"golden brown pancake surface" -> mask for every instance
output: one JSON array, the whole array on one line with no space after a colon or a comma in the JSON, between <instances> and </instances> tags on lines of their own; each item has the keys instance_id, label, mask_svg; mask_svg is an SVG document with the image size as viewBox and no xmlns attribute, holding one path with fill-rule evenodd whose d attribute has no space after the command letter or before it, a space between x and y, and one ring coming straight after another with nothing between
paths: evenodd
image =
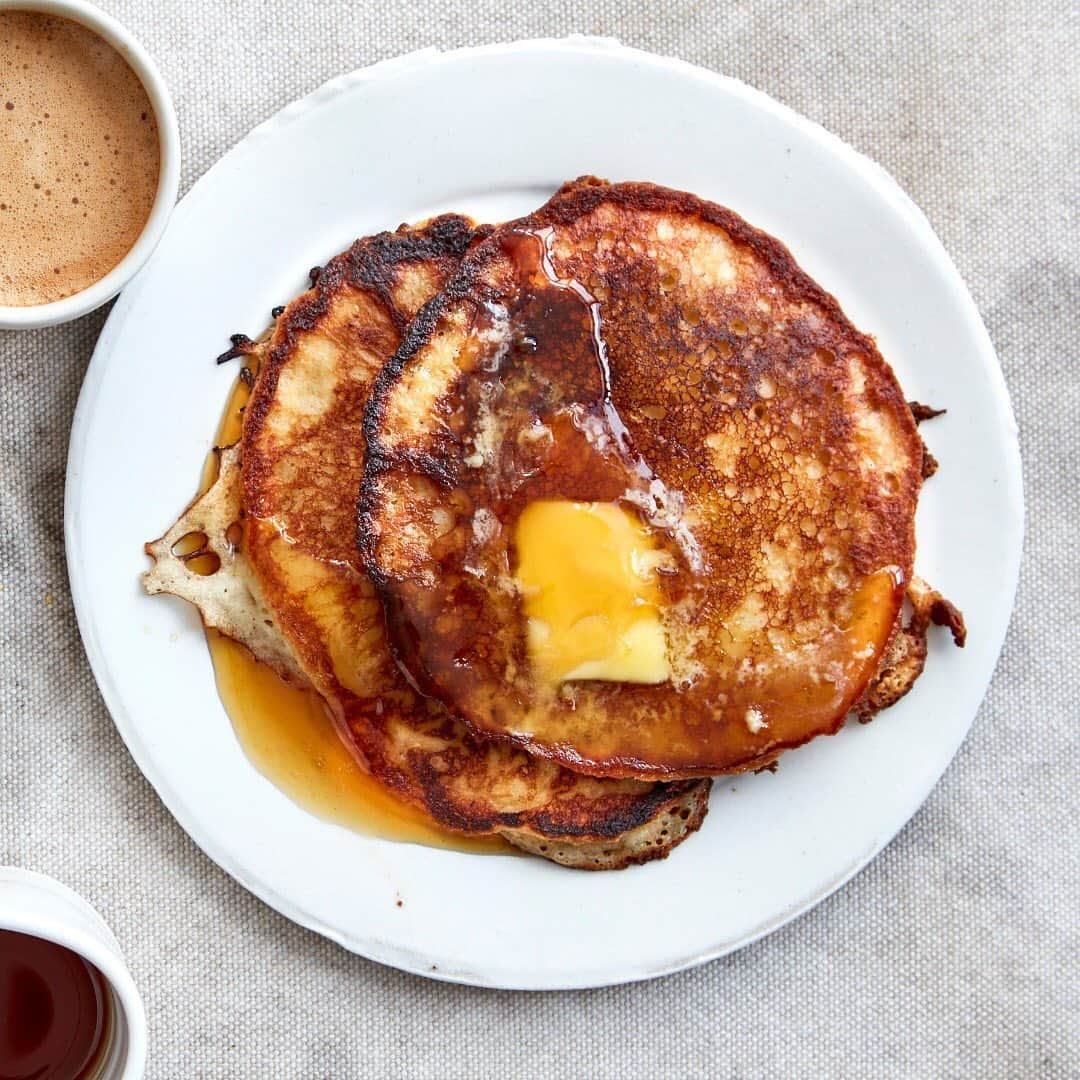
<instances>
[{"instance_id":1,"label":"golden brown pancake surface","mask_svg":"<svg viewBox=\"0 0 1080 1080\"><path fill-rule=\"evenodd\" d=\"M568 185L537 213L498 229L471 253L441 295L418 315L397 355L378 378L364 426L369 452L357 533L368 569L378 585L399 659L419 686L462 715L474 729L597 776L689 776L759 767L784 749L836 730L875 677L894 634L914 559L914 514L923 466L923 446L897 381L871 338L853 328L834 300L800 270L785 247L719 205L647 184L606 185L588 179ZM544 500L610 503L628 507L652 533L667 562L658 577L671 678L652 685L586 679L541 685L528 650L514 530L526 508Z\"/></svg>"}]
</instances>

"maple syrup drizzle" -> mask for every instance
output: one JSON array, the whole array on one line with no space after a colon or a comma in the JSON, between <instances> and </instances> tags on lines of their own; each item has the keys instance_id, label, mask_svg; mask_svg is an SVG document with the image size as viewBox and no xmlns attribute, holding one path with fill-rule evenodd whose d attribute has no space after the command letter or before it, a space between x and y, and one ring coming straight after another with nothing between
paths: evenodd
<instances>
[{"instance_id":1,"label":"maple syrup drizzle","mask_svg":"<svg viewBox=\"0 0 1080 1080\"><path fill-rule=\"evenodd\" d=\"M587 413L575 423L589 440L602 450L603 443L609 440L631 475L632 481L622 497L642 514L649 525L669 534L680 549L690 570L697 575L706 570L700 546L683 519L685 499L681 492L671 491L635 448L632 437L613 400L611 368L607 345L603 332L600 301L576 278L559 278L554 261L554 227L548 226L537 230L523 230L521 235L533 237L540 245L539 266L548 283L559 289L567 290L578 298L588 312L592 349L600 378L600 392L597 417L604 430L598 441L587 422L596 414Z\"/></svg>"},{"instance_id":2,"label":"maple syrup drizzle","mask_svg":"<svg viewBox=\"0 0 1080 1080\"><path fill-rule=\"evenodd\" d=\"M304 809L318 817L366 835L470 853L505 854L515 851L505 840L495 836L470 837L443 830L421 811L395 798L362 768L345 742L320 696L312 690L290 686L268 667L258 662L244 646L213 630L207 630L207 641L214 667L218 691L237 738L250 761L270 781ZM241 436L244 407L251 391L247 379L239 377L231 392L215 439L218 446L228 446ZM218 476L218 456L211 452L203 468L199 492L205 492ZM198 566L198 557L187 564L198 573L212 568Z\"/></svg>"}]
</instances>

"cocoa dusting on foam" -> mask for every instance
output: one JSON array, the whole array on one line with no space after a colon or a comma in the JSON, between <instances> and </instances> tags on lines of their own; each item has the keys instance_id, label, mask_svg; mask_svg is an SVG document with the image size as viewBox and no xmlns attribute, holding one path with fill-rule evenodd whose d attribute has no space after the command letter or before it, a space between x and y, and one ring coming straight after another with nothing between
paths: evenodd
<instances>
[{"instance_id":1,"label":"cocoa dusting on foam","mask_svg":"<svg viewBox=\"0 0 1080 1080\"><path fill-rule=\"evenodd\" d=\"M20 10L0 12L0 305L34 306L71 296L105 276L131 249L149 217L158 185L160 158L157 121L144 86L124 58L98 35L70 20Z\"/></svg>"}]
</instances>

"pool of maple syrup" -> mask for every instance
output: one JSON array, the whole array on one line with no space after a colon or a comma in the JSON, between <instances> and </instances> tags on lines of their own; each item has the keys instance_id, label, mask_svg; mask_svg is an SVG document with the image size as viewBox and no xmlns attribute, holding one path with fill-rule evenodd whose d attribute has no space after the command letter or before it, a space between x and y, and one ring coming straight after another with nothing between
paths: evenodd
<instances>
[{"instance_id":1,"label":"pool of maple syrup","mask_svg":"<svg viewBox=\"0 0 1080 1080\"><path fill-rule=\"evenodd\" d=\"M108 1045L112 1023L109 991L101 973L72 950L41 938L8 930L0 930L0 1079L5 1080L81 1080L96 1075Z\"/></svg>"},{"instance_id":2,"label":"pool of maple syrup","mask_svg":"<svg viewBox=\"0 0 1080 1080\"><path fill-rule=\"evenodd\" d=\"M218 691L242 749L257 769L296 803L317 817L368 835L472 853L510 854L515 850L498 836L468 837L439 828L425 813L393 797L357 762L322 701L314 691L290 686L268 667L256 661L247 649L214 630L207 630L207 640L214 667ZM240 438L244 408L250 392L247 383L239 377L231 393L216 436L216 445L226 446ZM201 476L200 491L205 491L217 478L217 454L210 454ZM198 558L187 564L198 572Z\"/></svg>"}]
</instances>

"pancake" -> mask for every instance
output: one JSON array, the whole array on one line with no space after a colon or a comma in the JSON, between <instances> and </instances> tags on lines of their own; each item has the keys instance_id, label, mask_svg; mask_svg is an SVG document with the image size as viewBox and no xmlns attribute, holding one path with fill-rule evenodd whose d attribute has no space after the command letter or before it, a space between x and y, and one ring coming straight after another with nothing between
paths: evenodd
<instances>
[{"instance_id":1,"label":"pancake","mask_svg":"<svg viewBox=\"0 0 1080 1080\"><path fill-rule=\"evenodd\" d=\"M662 857L699 826L707 808L708 785L698 782L666 784L586 778L509 745L480 741L442 708L418 695L403 678L386 648L381 605L358 559L355 544L355 504L364 462L360 423L372 379L398 346L410 318L446 281L476 237L467 219L448 215L419 228L363 239L319 271L314 287L280 311L268 340L255 347L237 339L256 373L239 446L224 451L219 480L150 551L158 561L147 587L179 593L199 605L205 620L244 643L287 678L304 680L320 693L359 761L396 797L422 810L441 827L466 835L499 834L516 846L568 866L607 870ZM176 541L190 531L200 532L221 565L206 579L183 569L183 559L170 554Z\"/></svg>"},{"instance_id":2,"label":"pancake","mask_svg":"<svg viewBox=\"0 0 1080 1080\"><path fill-rule=\"evenodd\" d=\"M960 638L959 614L928 588L921 595L919 624L904 628L901 605L913 579L915 509L926 459L914 416L874 341L851 325L835 300L799 269L786 247L720 206L649 184L607 184L585 177L565 187L534 215L500 227L470 253L443 292L422 310L376 384L365 418L368 461L358 513L360 550L384 603L395 653L417 687L455 711L476 731L595 776L673 778L762 768L787 749L838 729L854 707L864 719L905 692L921 668L916 643L931 620L951 622ZM596 536L629 565L627 573L599 562L582 572ZM588 652L605 633L617 640L621 661ZM582 595L604 591L606 608L594 612ZM609 570L634 584L596 585Z\"/></svg>"}]
</instances>

